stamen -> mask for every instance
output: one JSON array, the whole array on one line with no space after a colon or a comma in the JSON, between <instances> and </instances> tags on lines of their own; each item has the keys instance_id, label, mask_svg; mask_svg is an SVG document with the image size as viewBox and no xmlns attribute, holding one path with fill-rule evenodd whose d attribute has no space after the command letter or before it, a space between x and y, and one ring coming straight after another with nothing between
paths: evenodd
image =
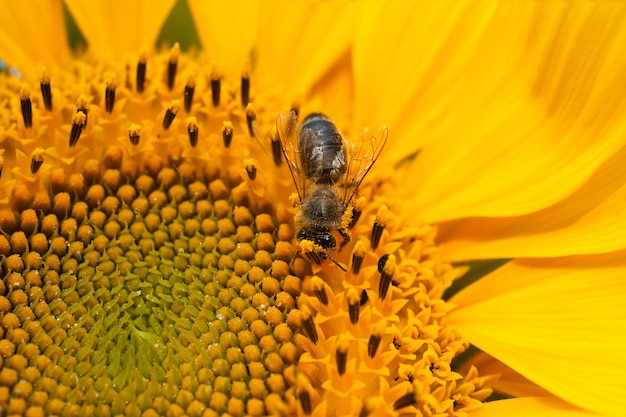
<instances>
[{"instance_id":1,"label":"stamen","mask_svg":"<svg viewBox=\"0 0 626 417\"><path fill-rule=\"evenodd\" d=\"M256 135L257 128L256 127L256 113L251 103L248 103L246 107L246 118L247 124L249 131L249 133L251 137L255 137Z\"/></svg>"},{"instance_id":2,"label":"stamen","mask_svg":"<svg viewBox=\"0 0 626 417\"><path fill-rule=\"evenodd\" d=\"M313 317L310 311L305 305L300 308L302 315L302 322L303 328L306 334L309 338L315 344L319 340L314 321L313 322Z\"/></svg>"},{"instance_id":3,"label":"stamen","mask_svg":"<svg viewBox=\"0 0 626 417\"><path fill-rule=\"evenodd\" d=\"M140 140L141 126L133 123L128 129L129 137L130 140L133 145L138 145Z\"/></svg>"},{"instance_id":4,"label":"stamen","mask_svg":"<svg viewBox=\"0 0 626 417\"><path fill-rule=\"evenodd\" d=\"M32 104L30 96L30 91L24 86L22 86L19 92L21 108L24 124L26 128L31 128L32 126L33 113L32 112Z\"/></svg>"},{"instance_id":5,"label":"stamen","mask_svg":"<svg viewBox=\"0 0 626 417\"><path fill-rule=\"evenodd\" d=\"M189 117L186 121L186 125L188 133L191 146L194 147L197 145L198 141L199 132L196 117Z\"/></svg>"},{"instance_id":6,"label":"stamen","mask_svg":"<svg viewBox=\"0 0 626 417\"><path fill-rule=\"evenodd\" d=\"M298 399L301 405L303 411L306 415L310 415L312 411L312 407L310 395L309 391L310 383L306 377L302 374L298 374L297 381Z\"/></svg>"},{"instance_id":7,"label":"stamen","mask_svg":"<svg viewBox=\"0 0 626 417\"><path fill-rule=\"evenodd\" d=\"M375 355L382 339L382 330L379 325L373 329L368 341L368 356L373 359Z\"/></svg>"},{"instance_id":8,"label":"stamen","mask_svg":"<svg viewBox=\"0 0 626 417\"><path fill-rule=\"evenodd\" d=\"M381 240L382 234L387 222L389 214L386 206L382 205L378 211L373 227L371 237L371 245L373 249L376 249Z\"/></svg>"},{"instance_id":9,"label":"stamen","mask_svg":"<svg viewBox=\"0 0 626 417\"><path fill-rule=\"evenodd\" d=\"M359 319L360 311L360 294L356 288L349 288L347 291L346 296L348 303L348 310L351 324L357 324Z\"/></svg>"},{"instance_id":10,"label":"stamen","mask_svg":"<svg viewBox=\"0 0 626 417\"><path fill-rule=\"evenodd\" d=\"M176 115L180 109L180 100L171 100L170 105L166 111L163 121L162 125L163 129L168 130L171 125L176 116Z\"/></svg>"},{"instance_id":11,"label":"stamen","mask_svg":"<svg viewBox=\"0 0 626 417\"><path fill-rule=\"evenodd\" d=\"M44 149L40 147L38 147L33 151L31 159L31 173L34 174L39 170L43 163L44 159Z\"/></svg>"},{"instance_id":12,"label":"stamen","mask_svg":"<svg viewBox=\"0 0 626 417\"><path fill-rule=\"evenodd\" d=\"M250 101L250 78L249 71L247 68L243 70L241 78L241 99L242 107L247 107Z\"/></svg>"},{"instance_id":13,"label":"stamen","mask_svg":"<svg viewBox=\"0 0 626 417\"><path fill-rule=\"evenodd\" d=\"M191 110L192 104L195 88L195 73L190 73L188 77L184 92L184 102L185 110L188 114Z\"/></svg>"},{"instance_id":14,"label":"stamen","mask_svg":"<svg viewBox=\"0 0 626 417\"><path fill-rule=\"evenodd\" d=\"M82 111L78 111L73 118L70 136L69 141L69 146L71 147L75 146L86 124L87 118L86 114Z\"/></svg>"},{"instance_id":15,"label":"stamen","mask_svg":"<svg viewBox=\"0 0 626 417\"><path fill-rule=\"evenodd\" d=\"M147 57L145 53L141 53L137 66L136 75L136 88L137 92L142 93L144 90L145 79L147 62Z\"/></svg>"},{"instance_id":16,"label":"stamen","mask_svg":"<svg viewBox=\"0 0 626 417\"><path fill-rule=\"evenodd\" d=\"M328 306L328 297L325 288L324 281L318 276L313 276L311 280L311 285L316 296L320 301L324 305Z\"/></svg>"},{"instance_id":17,"label":"stamen","mask_svg":"<svg viewBox=\"0 0 626 417\"><path fill-rule=\"evenodd\" d=\"M232 122L228 121L224 121L222 125L222 135L225 148L229 148L232 141L234 131Z\"/></svg>"},{"instance_id":18,"label":"stamen","mask_svg":"<svg viewBox=\"0 0 626 417\"><path fill-rule=\"evenodd\" d=\"M396 269L395 255L384 255L379 261L378 268L381 275L379 286L379 297L381 300L385 298L390 287L391 286L392 278Z\"/></svg>"},{"instance_id":19,"label":"stamen","mask_svg":"<svg viewBox=\"0 0 626 417\"><path fill-rule=\"evenodd\" d=\"M404 395L394 402L393 406L394 410L398 410L405 407L417 405L417 401L413 392Z\"/></svg>"},{"instance_id":20,"label":"stamen","mask_svg":"<svg viewBox=\"0 0 626 417\"><path fill-rule=\"evenodd\" d=\"M108 78L106 82L105 97L105 109L107 113L112 113L115 101L115 97L116 83L115 74L111 74Z\"/></svg>"},{"instance_id":21,"label":"stamen","mask_svg":"<svg viewBox=\"0 0 626 417\"><path fill-rule=\"evenodd\" d=\"M212 99L212 103L214 107L218 107L220 103L221 81L216 69L214 65L212 70L210 78L211 86Z\"/></svg>"},{"instance_id":22,"label":"stamen","mask_svg":"<svg viewBox=\"0 0 626 417\"><path fill-rule=\"evenodd\" d=\"M45 67L43 67L42 72L40 78L40 87L44 105L47 111L52 111L52 97L50 81L50 77Z\"/></svg>"},{"instance_id":23,"label":"stamen","mask_svg":"<svg viewBox=\"0 0 626 417\"><path fill-rule=\"evenodd\" d=\"M180 48L179 43L175 43L170 52L170 56L168 64L167 73L167 81L168 89L172 90L174 86L176 76L177 68L180 52Z\"/></svg>"},{"instance_id":24,"label":"stamen","mask_svg":"<svg viewBox=\"0 0 626 417\"><path fill-rule=\"evenodd\" d=\"M300 110L300 106L299 103L294 102L291 107L290 111L293 112L296 118L296 120L299 115Z\"/></svg>"},{"instance_id":25,"label":"stamen","mask_svg":"<svg viewBox=\"0 0 626 417\"><path fill-rule=\"evenodd\" d=\"M87 101L83 94L81 94L78 98L76 103L76 107L77 107L76 113L81 112L85 115L85 118L84 123L86 127L88 117Z\"/></svg>"},{"instance_id":26,"label":"stamen","mask_svg":"<svg viewBox=\"0 0 626 417\"><path fill-rule=\"evenodd\" d=\"M366 254L366 250L365 245L360 239L355 245L353 249L352 258L352 271L355 275L359 274L361 268L363 264L364 258Z\"/></svg>"},{"instance_id":27,"label":"stamen","mask_svg":"<svg viewBox=\"0 0 626 417\"><path fill-rule=\"evenodd\" d=\"M348 342L344 338L340 337L337 339L336 356L336 361L338 373L340 375L344 375L346 371L347 359L348 350L349 346Z\"/></svg>"},{"instance_id":28,"label":"stamen","mask_svg":"<svg viewBox=\"0 0 626 417\"><path fill-rule=\"evenodd\" d=\"M348 226L349 229L353 228L360 218L366 203L366 201L365 197L359 197L354 203L352 213L352 218L350 223Z\"/></svg>"},{"instance_id":29,"label":"stamen","mask_svg":"<svg viewBox=\"0 0 626 417\"><path fill-rule=\"evenodd\" d=\"M273 159L276 166L281 166L282 162L282 153L281 144L278 135L276 127L273 127L270 134L272 153Z\"/></svg>"},{"instance_id":30,"label":"stamen","mask_svg":"<svg viewBox=\"0 0 626 417\"><path fill-rule=\"evenodd\" d=\"M247 173L248 177L251 181L254 181L256 177L257 171L257 161L253 159L245 159L244 162L244 167Z\"/></svg>"},{"instance_id":31,"label":"stamen","mask_svg":"<svg viewBox=\"0 0 626 417\"><path fill-rule=\"evenodd\" d=\"M366 290L362 290L361 294L360 305L361 306L365 305L369 300L369 298L368 294Z\"/></svg>"}]
</instances>

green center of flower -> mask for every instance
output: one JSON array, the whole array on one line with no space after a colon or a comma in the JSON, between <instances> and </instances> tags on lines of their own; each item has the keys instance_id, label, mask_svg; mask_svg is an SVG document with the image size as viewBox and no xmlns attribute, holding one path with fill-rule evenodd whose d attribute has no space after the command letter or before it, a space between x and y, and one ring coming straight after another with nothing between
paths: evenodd
<instances>
[{"instance_id":1,"label":"green center of flower","mask_svg":"<svg viewBox=\"0 0 626 417\"><path fill-rule=\"evenodd\" d=\"M134 71L78 60L72 69L54 77L42 72L39 97L30 93L30 87L4 75L0 84L0 98L11 103L9 119L19 121L3 126L0 189L0 273L5 277L0 286L0 404L11 414L56 415L293 415L297 413L335 415L461 414L479 405L491 390L473 368L464 375L451 370L451 361L468 347L444 322L449 307L440 297L460 271L439 260L434 227L403 228L401 207L384 188L394 181L381 175L361 187L351 224L352 242L331 257L348 267L346 272L327 260L322 266L310 263L294 244L294 210L286 208L293 185L285 167L280 167L281 150L273 126L279 109L252 94L249 70L234 82L221 78L201 55L186 61L175 46L171 52L153 59L140 55Z\"/></svg>"}]
</instances>

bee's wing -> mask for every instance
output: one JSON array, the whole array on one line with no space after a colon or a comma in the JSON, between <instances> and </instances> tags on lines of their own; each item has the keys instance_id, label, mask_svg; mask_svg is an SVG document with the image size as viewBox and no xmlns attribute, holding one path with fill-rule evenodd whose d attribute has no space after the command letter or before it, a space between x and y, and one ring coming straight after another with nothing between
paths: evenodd
<instances>
[{"instance_id":1,"label":"bee's wing","mask_svg":"<svg viewBox=\"0 0 626 417\"><path fill-rule=\"evenodd\" d=\"M347 166L342 187L342 201L345 206L349 204L355 195L361 183L376 161L379 157L386 143L388 135L388 131L387 127L383 127L373 133L366 129L357 143L346 142L347 158Z\"/></svg>"},{"instance_id":2,"label":"bee's wing","mask_svg":"<svg viewBox=\"0 0 626 417\"><path fill-rule=\"evenodd\" d=\"M291 175L301 202L306 195L306 186L307 182L301 166L301 159L299 154L298 141L299 131L298 126L297 117L294 111L280 113L277 118L276 125L281 145L281 149L286 161L286 163L290 170Z\"/></svg>"}]
</instances>

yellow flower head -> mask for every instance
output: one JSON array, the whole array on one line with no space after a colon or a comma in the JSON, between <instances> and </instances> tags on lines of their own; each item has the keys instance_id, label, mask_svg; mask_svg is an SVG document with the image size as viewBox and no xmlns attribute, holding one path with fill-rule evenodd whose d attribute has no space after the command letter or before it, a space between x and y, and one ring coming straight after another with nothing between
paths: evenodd
<instances>
[{"instance_id":1,"label":"yellow flower head","mask_svg":"<svg viewBox=\"0 0 626 417\"><path fill-rule=\"evenodd\" d=\"M53 2L41 0L36 19L21 2L0 5L0 56L9 68L0 75L0 415L255 416L272 415L373 416L620 415L624 407L626 311L623 307L626 236L623 96L626 9L616 4L430 3L319 3L201 2ZM176 41L154 50L155 40L173 6L177 15L190 9L203 50L188 50ZM85 52L70 51L65 33L64 7L71 13L89 45ZM305 140L322 147L298 147Z\"/></svg>"}]
</instances>

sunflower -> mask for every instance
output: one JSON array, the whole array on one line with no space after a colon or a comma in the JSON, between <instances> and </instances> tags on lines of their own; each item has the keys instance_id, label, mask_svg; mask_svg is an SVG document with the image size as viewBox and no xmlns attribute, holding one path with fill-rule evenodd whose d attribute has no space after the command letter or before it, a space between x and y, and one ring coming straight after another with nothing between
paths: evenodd
<instances>
[{"instance_id":1,"label":"sunflower","mask_svg":"<svg viewBox=\"0 0 626 417\"><path fill-rule=\"evenodd\" d=\"M0 77L0 336L0 410L2 415L320 415L401 416L622 415L626 399L624 354L626 241L624 144L626 9L620 3L424 2L254 3L187 2L203 49L184 51L178 43L155 49L154 44L174 2L41 2L33 18L33 2L0 4L0 50L8 68ZM385 123L390 138L353 202L351 241L320 266L301 254L308 249L294 239L300 224L290 194L296 190L280 150L276 116L290 110L299 115L323 111L351 142L368 139ZM69 48L63 7L70 11L89 47L80 53Z\"/></svg>"}]
</instances>

